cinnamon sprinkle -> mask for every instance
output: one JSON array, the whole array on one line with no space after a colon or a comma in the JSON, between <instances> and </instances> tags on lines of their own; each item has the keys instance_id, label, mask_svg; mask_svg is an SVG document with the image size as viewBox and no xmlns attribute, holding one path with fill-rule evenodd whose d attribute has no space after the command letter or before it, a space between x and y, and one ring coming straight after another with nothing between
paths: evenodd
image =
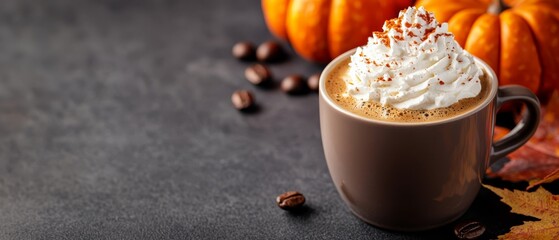
<instances>
[{"instance_id":1,"label":"cinnamon sprinkle","mask_svg":"<svg viewBox=\"0 0 559 240\"><path fill-rule=\"evenodd\" d=\"M434 38L435 38L435 41L437 41L439 37L443 36L450 37L453 35L449 33L438 33L440 34L436 34Z\"/></svg>"},{"instance_id":2,"label":"cinnamon sprinkle","mask_svg":"<svg viewBox=\"0 0 559 240\"><path fill-rule=\"evenodd\" d=\"M428 14L418 14L419 17L423 19L426 23L426 24L430 24L433 20L433 18Z\"/></svg>"},{"instance_id":3,"label":"cinnamon sprinkle","mask_svg":"<svg viewBox=\"0 0 559 240\"><path fill-rule=\"evenodd\" d=\"M430 35L437 29L435 28L428 28L430 29L426 29L424 34L422 38L420 39L423 41L425 41L429 36Z\"/></svg>"},{"instance_id":4,"label":"cinnamon sprinkle","mask_svg":"<svg viewBox=\"0 0 559 240\"><path fill-rule=\"evenodd\" d=\"M396 29L398 32L398 29L401 29L401 23L402 17L397 17L399 18L394 18L386 21L385 24L388 29Z\"/></svg>"},{"instance_id":5,"label":"cinnamon sprinkle","mask_svg":"<svg viewBox=\"0 0 559 240\"><path fill-rule=\"evenodd\" d=\"M397 32L403 35L402 22L402 18L404 17L400 17L392 19L386 21L384 26L388 29L393 29ZM380 40L381 43L388 47L392 47L390 45L390 40L388 35L388 31L383 31L385 32L373 32L373 35ZM394 36L394 40L398 41L402 41L405 39L401 36ZM406 23L406 27L408 24L410 23Z\"/></svg>"},{"instance_id":6,"label":"cinnamon sprinkle","mask_svg":"<svg viewBox=\"0 0 559 240\"><path fill-rule=\"evenodd\" d=\"M390 43L389 39L387 35L387 32L373 32L373 35L380 40L381 43L388 47L390 47Z\"/></svg>"}]
</instances>

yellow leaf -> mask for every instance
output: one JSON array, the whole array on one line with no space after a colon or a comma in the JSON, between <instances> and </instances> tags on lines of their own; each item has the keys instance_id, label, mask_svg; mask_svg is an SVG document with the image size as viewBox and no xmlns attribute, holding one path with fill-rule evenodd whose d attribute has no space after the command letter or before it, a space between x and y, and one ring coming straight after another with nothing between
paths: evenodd
<instances>
[{"instance_id":1,"label":"yellow leaf","mask_svg":"<svg viewBox=\"0 0 559 240\"><path fill-rule=\"evenodd\" d=\"M512 191L505 189L496 188L488 185L483 186L501 197L501 201L512 207L511 212L533 217L540 219L540 221L526 221L523 225L512 227L510 232L504 235L499 236L499 239L517 239L530 240L528 239L554 240L559 239L559 197L552 194L546 190L540 187L534 192L528 192L516 190Z\"/></svg>"},{"instance_id":2,"label":"yellow leaf","mask_svg":"<svg viewBox=\"0 0 559 240\"><path fill-rule=\"evenodd\" d=\"M555 221L538 221L536 222L530 221L523 224L523 225L512 227L510 232L504 235L499 236L499 239L503 239L516 240L514 239L523 240L535 239L542 240L555 240L559 239L559 224Z\"/></svg>"}]
</instances>

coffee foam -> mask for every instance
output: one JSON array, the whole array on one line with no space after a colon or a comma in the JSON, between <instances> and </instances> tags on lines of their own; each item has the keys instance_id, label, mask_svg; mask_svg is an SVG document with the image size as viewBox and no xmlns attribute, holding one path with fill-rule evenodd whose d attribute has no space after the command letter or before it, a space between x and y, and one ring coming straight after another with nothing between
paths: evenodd
<instances>
[{"instance_id":1,"label":"coffee foam","mask_svg":"<svg viewBox=\"0 0 559 240\"><path fill-rule=\"evenodd\" d=\"M364 117L378 120L394 122L428 122L446 119L463 114L479 106L488 95L489 82L484 75L480 77L482 88L480 93L475 97L464 99L448 107L425 110L420 110L398 109L388 105L384 106L377 102L373 101L363 102L346 93L346 85L344 78L348 77L350 59L349 58L337 64L327 77L325 85L327 93L336 104L349 111Z\"/></svg>"}]
</instances>

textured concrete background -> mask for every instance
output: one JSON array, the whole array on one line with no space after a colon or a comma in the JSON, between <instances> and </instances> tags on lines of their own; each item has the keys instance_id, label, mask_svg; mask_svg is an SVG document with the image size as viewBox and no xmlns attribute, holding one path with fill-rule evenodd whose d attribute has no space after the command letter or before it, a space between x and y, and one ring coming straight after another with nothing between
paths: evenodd
<instances>
[{"instance_id":1,"label":"textured concrete background","mask_svg":"<svg viewBox=\"0 0 559 240\"><path fill-rule=\"evenodd\" d=\"M225 239L325 238L332 239L453 239L452 224L432 231L411 234L390 232L367 225L352 215L339 198L329 177L321 147L316 93L300 97L289 97L276 90L257 90L243 79L243 71L247 64L238 62L229 55L232 44L239 40L250 40L258 43L271 38L263 23L258 0L217 1L71 0L2 0L0 4L0 239ZM524 219L508 213L508 209L493 195L483 189L474 205L462 219L477 219L487 224L489 237L506 232L508 228ZM303 192L308 198L308 208L300 214L290 214L275 207L275 195L291 189ZM230 94L241 87L253 90L262 110L255 114L241 114L231 107ZM292 55L291 61L271 66L278 79L290 73L310 74L320 70L320 66L312 65Z\"/></svg>"}]
</instances>

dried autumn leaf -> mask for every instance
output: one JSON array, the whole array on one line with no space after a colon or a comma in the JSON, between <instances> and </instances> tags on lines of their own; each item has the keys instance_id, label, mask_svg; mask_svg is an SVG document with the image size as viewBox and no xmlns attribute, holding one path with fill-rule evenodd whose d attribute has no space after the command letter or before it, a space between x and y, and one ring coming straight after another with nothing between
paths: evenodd
<instances>
[{"instance_id":1,"label":"dried autumn leaf","mask_svg":"<svg viewBox=\"0 0 559 240\"><path fill-rule=\"evenodd\" d=\"M486 188L490 190L502 198L501 201L512 207L511 212L533 217L540 219L540 221L525 221L523 225L512 227L509 233L499 236L499 239L519 239L526 240L530 239L553 240L559 239L559 196L555 195L540 187L534 192L528 192L516 190L512 191L505 189L501 189L486 185L482 185Z\"/></svg>"},{"instance_id":2,"label":"dried autumn leaf","mask_svg":"<svg viewBox=\"0 0 559 240\"><path fill-rule=\"evenodd\" d=\"M534 180L530 181L529 185L527 188L527 190L529 190L534 187L540 185L544 183L550 183L554 181L559 179L559 169L556 169L556 170L542 179L540 180Z\"/></svg>"},{"instance_id":3,"label":"dried autumn leaf","mask_svg":"<svg viewBox=\"0 0 559 240\"><path fill-rule=\"evenodd\" d=\"M528 181L536 179L544 179L554 171L559 168L559 158L544 153L535 149L528 145L522 147L508 156L510 161L507 163L498 171L494 175L498 176L505 180L514 182L521 181Z\"/></svg>"}]
</instances>

